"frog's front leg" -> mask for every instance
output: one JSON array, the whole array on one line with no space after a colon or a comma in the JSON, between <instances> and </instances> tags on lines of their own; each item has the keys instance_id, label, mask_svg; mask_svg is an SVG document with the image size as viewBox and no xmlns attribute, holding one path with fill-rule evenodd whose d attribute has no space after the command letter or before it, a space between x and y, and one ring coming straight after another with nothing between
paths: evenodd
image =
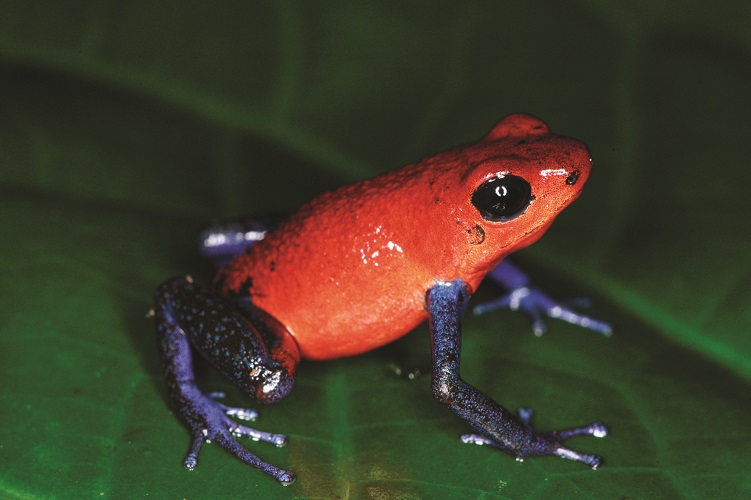
<instances>
[{"instance_id":1,"label":"frog's front leg","mask_svg":"<svg viewBox=\"0 0 751 500\"><path fill-rule=\"evenodd\" d=\"M580 299L566 303L554 299L542 290L532 285L531 281L527 274L507 259L505 259L487 275L490 280L502 286L508 292L500 298L477 305L473 310L474 314L480 314L497 309L503 309L520 310L532 318L533 323L532 327L535 335L540 336L546 332L547 328L543 319L543 315L569 322L608 336L612 334L612 326L607 323L576 312L572 306L586 306L588 301Z\"/></svg>"},{"instance_id":2,"label":"frog's front leg","mask_svg":"<svg viewBox=\"0 0 751 500\"><path fill-rule=\"evenodd\" d=\"M217 402L214 395L204 394L197 386L194 377L191 344L238 387L262 403L276 402L288 394L293 385L295 369L300 357L296 343L283 326L266 313L245 303L239 303L198 286L189 279L175 278L164 283L157 289L155 315L168 390L173 402L190 429L193 437L193 443L184 463L189 470L195 468L199 452L204 442L214 441L243 461L273 476L283 484L290 484L296 478L293 473L276 467L262 460L238 443L236 436L242 435L281 446L287 441L284 435L266 433L241 425L230 419L229 415L247 419L256 417L254 413L224 406Z\"/></svg>"},{"instance_id":3,"label":"frog's front leg","mask_svg":"<svg viewBox=\"0 0 751 500\"><path fill-rule=\"evenodd\" d=\"M596 469L603 460L597 456L578 453L563 446L561 442L569 437L586 434L602 437L608 432L600 422L585 427L541 434L535 433L529 425L531 410L520 412L521 420L487 396L461 379L459 373L461 338L460 322L469 298L468 290L465 283L458 279L451 282L439 282L429 290L427 297L433 356L432 389L434 396L473 428L477 434L463 436L463 441L479 444L490 444L520 459L526 457L552 455L580 461Z\"/></svg>"}]
</instances>

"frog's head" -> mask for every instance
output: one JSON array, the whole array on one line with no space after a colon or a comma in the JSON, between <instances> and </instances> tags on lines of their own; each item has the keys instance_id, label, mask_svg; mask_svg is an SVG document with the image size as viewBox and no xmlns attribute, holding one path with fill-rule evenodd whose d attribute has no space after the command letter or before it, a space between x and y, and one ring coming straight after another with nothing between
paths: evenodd
<instances>
[{"instance_id":1,"label":"frog's head","mask_svg":"<svg viewBox=\"0 0 751 500\"><path fill-rule=\"evenodd\" d=\"M578 197L590 173L591 161L587 147L580 141L552 134L545 123L529 115L509 115L495 126L468 156L472 165L462 181L471 206L467 206L468 212L474 210L476 225L484 234L485 251L500 258L537 240L562 210Z\"/></svg>"}]
</instances>

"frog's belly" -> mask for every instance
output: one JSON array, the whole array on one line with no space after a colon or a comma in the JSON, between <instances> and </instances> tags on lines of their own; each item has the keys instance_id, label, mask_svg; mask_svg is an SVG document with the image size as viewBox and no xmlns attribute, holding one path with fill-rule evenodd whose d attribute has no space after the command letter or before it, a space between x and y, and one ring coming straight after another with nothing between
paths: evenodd
<instances>
[{"instance_id":1,"label":"frog's belly","mask_svg":"<svg viewBox=\"0 0 751 500\"><path fill-rule=\"evenodd\" d=\"M370 283L368 288L349 286L344 290L334 285L314 287L308 286L298 290L274 287L280 293L269 293L253 297L253 302L284 324L295 338L304 358L322 360L360 354L389 343L408 333L427 318L424 292L401 293L389 292Z\"/></svg>"}]
</instances>

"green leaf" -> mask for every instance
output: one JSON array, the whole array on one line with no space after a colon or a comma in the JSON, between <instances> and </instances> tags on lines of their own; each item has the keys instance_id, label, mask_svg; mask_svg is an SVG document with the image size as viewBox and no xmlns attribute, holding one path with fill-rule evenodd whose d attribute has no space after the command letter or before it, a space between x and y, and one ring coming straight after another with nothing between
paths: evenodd
<instances>
[{"instance_id":1,"label":"green leaf","mask_svg":"<svg viewBox=\"0 0 751 500\"><path fill-rule=\"evenodd\" d=\"M0 2L0 138L2 161L0 184L0 381L0 497L225 497L564 498L749 497L751 490L749 429L751 364L751 237L746 204L750 176L749 11L744 2L726 2L722 8L640 2L480 2L382 5L362 2L285 2L224 5L172 2ZM539 115L557 132L586 140L595 160L594 173L581 199L562 215L544 239L518 257L540 285L559 297L586 295L595 299L592 314L612 322L617 333L610 340L555 321L543 339L530 335L528 319L509 312L465 318L462 376L509 408L534 406L536 427L544 431L602 420L612 432L606 439L576 438L571 447L607 458L599 471L551 457L518 462L497 450L460 444L457 437L468 428L430 397L428 334L425 326L390 346L355 358L301 365L295 390L281 404L260 408L259 428L289 435L289 445L279 449L260 443L246 443L258 456L298 473L299 480L287 489L209 444L192 473L180 466L190 437L167 405L152 320L146 318L155 286L169 276L189 273L207 283L212 270L195 256L194 236L206 223L232 215L289 211L321 191L381 172L483 135L500 117L517 110ZM230 404L253 405L207 366L198 365L203 388L228 390ZM395 367L423 372L414 382L394 374ZM489 286L478 293L480 301L498 293Z\"/></svg>"}]
</instances>

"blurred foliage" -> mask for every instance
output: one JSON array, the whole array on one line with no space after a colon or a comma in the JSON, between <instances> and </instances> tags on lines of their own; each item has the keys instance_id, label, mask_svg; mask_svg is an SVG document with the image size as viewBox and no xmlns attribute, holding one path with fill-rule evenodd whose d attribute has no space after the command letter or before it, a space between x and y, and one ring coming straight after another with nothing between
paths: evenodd
<instances>
[{"instance_id":1,"label":"blurred foliage","mask_svg":"<svg viewBox=\"0 0 751 500\"><path fill-rule=\"evenodd\" d=\"M598 2L584 0L557 2L144 2L0 2L0 202L2 301L0 308L0 497L231 497L249 493L265 497L486 498L749 497L749 381L751 373L751 231L745 202L751 161L746 140L751 134L751 10L746 2L725 2L722 9L695 2ZM261 457L297 472L300 480L286 489L213 446L205 447L199 469L189 474L180 465L190 437L167 408L151 320L144 319L155 284L172 275L190 272L207 282L211 270L195 256L193 236L209 221L244 213L288 212L320 191L381 172L483 135L501 116L519 110L539 115L558 133L584 139L592 150L596 167L584 194L520 260L543 286L559 297L586 295L595 299L594 314L615 324L616 335L610 340L555 322L544 339L533 338L523 316L501 313L466 320L462 376L510 408L533 405L541 431L604 420L612 431L607 439L578 438L573 448L606 456L607 464L595 473L575 463L549 458L520 462L488 448L462 445L456 437L467 428L430 397L428 375L409 383L393 374L393 365L429 371L429 344L425 327L386 348L357 358L301 365L297 388L283 403L262 409L258 427L290 435L287 448L249 443ZM218 374L200 366L202 386L215 389L228 387ZM248 404L247 398L230 390L232 404Z\"/></svg>"}]
</instances>

